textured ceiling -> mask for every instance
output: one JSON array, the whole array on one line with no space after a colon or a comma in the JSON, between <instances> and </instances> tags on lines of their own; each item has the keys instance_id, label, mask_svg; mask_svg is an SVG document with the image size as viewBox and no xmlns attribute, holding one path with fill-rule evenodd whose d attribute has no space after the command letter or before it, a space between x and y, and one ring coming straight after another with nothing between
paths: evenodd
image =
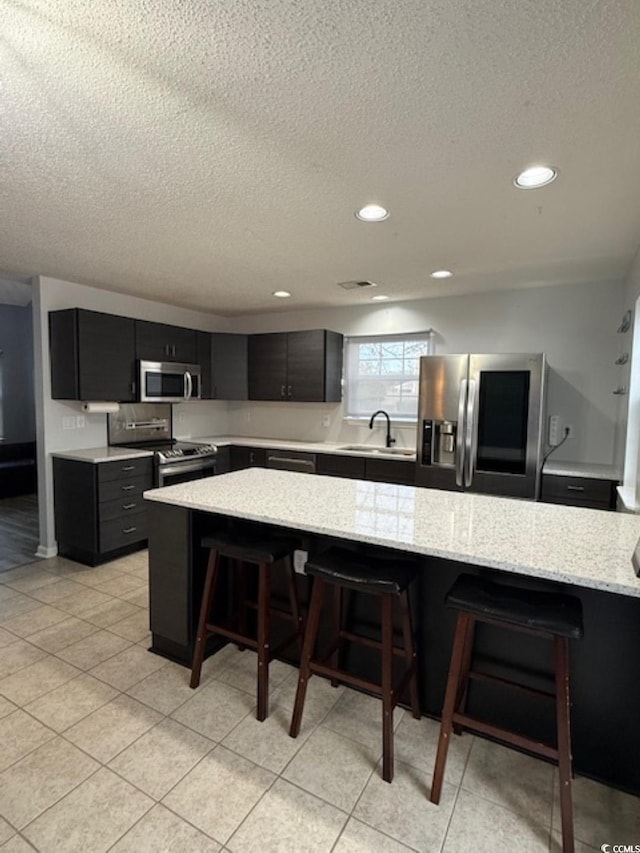
<instances>
[{"instance_id":1,"label":"textured ceiling","mask_svg":"<svg viewBox=\"0 0 640 853\"><path fill-rule=\"evenodd\" d=\"M338 281L369 278L393 299L580 281L617 280L626 274L640 238L640 6L631 0L223 0L0 0L0 57L3 79L1 267L13 273L49 275L220 314L368 303L372 293L341 290ZM523 168L539 161L559 167L560 178L546 189L515 191L511 178ZM380 201L392 210L387 222L367 225L356 220L353 211L367 201ZM440 266L455 270L453 280L435 282L427 274ZM287 303L270 296L281 287L295 294Z\"/></svg>"}]
</instances>

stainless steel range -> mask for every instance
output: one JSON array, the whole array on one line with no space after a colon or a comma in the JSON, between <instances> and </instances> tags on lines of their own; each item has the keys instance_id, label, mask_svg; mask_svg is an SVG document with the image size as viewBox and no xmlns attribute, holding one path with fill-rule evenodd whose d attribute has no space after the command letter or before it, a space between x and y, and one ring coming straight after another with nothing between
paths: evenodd
<instances>
[{"instance_id":1,"label":"stainless steel range","mask_svg":"<svg viewBox=\"0 0 640 853\"><path fill-rule=\"evenodd\" d=\"M121 404L119 412L108 416L109 445L150 450L154 452L155 486L164 486L215 475L217 471L217 446L203 442L179 441L172 438L172 419L171 406L167 404Z\"/></svg>"}]
</instances>

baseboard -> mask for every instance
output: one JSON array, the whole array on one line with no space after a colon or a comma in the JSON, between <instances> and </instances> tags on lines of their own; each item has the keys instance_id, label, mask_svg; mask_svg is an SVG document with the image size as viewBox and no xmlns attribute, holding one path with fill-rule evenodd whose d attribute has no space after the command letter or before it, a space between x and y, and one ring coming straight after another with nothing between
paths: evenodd
<instances>
[{"instance_id":1,"label":"baseboard","mask_svg":"<svg viewBox=\"0 0 640 853\"><path fill-rule=\"evenodd\" d=\"M48 546L39 545L36 552L35 556L39 558L51 558L57 556L58 552L58 545Z\"/></svg>"}]
</instances>

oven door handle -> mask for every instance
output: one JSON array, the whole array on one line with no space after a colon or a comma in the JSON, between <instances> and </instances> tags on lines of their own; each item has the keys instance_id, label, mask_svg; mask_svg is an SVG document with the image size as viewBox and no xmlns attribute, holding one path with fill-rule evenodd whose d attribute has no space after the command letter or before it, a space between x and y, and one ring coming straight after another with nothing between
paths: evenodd
<instances>
[{"instance_id":1,"label":"oven door handle","mask_svg":"<svg viewBox=\"0 0 640 853\"><path fill-rule=\"evenodd\" d=\"M215 460L203 463L203 459L199 459L192 462L176 463L171 463L158 466L158 472L160 479L165 475L189 473L211 469L215 470Z\"/></svg>"},{"instance_id":2,"label":"oven door handle","mask_svg":"<svg viewBox=\"0 0 640 853\"><path fill-rule=\"evenodd\" d=\"M159 474L182 473L186 473L206 469L204 468L214 467L215 463L205 464L199 460L198 461L181 463L170 463L159 467Z\"/></svg>"}]
</instances>

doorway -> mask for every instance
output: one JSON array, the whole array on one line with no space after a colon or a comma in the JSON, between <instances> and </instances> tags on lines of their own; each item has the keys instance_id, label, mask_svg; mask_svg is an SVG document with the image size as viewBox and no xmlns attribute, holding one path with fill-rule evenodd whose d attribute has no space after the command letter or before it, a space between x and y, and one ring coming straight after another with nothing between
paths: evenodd
<instances>
[{"instance_id":1,"label":"doorway","mask_svg":"<svg viewBox=\"0 0 640 853\"><path fill-rule=\"evenodd\" d=\"M5 572L24 564L35 562L39 539L38 500L37 496L34 367L32 300L32 288L29 280L4 277L0 273L0 572Z\"/></svg>"}]
</instances>

